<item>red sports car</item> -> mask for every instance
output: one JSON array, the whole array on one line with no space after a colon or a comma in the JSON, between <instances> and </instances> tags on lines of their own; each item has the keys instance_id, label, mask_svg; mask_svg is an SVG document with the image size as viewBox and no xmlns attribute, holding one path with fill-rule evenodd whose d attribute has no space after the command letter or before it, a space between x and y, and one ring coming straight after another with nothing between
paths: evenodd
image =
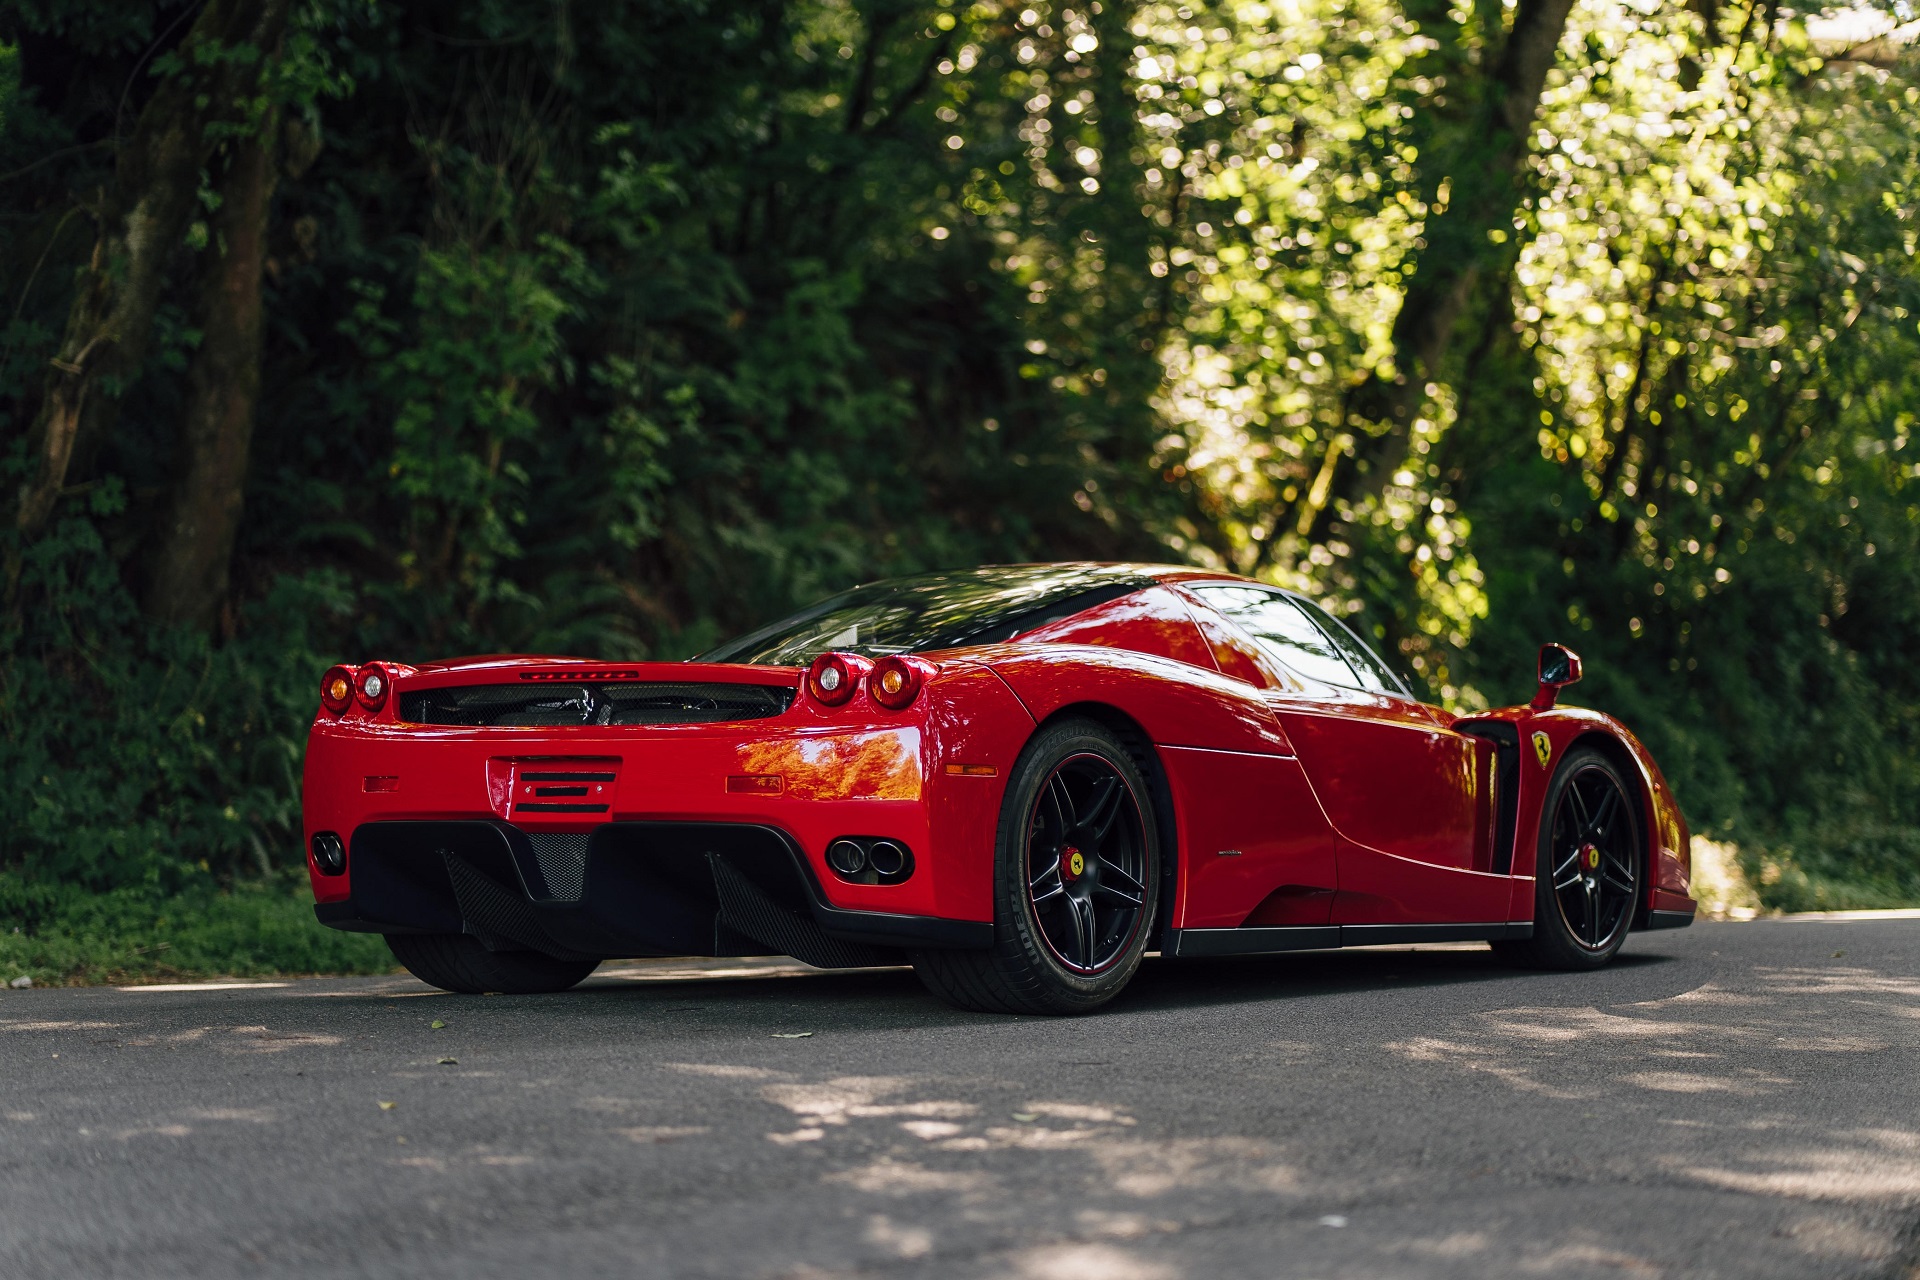
<instances>
[{"instance_id":1,"label":"red sports car","mask_svg":"<svg viewBox=\"0 0 1920 1280\"><path fill-rule=\"evenodd\" d=\"M910 961L932 992L969 1010L1082 1013L1116 996L1151 948L1166 956L1219 956L1420 940L1485 940L1516 962L1576 970L1606 964L1631 930L1690 924L1688 829L1656 763L1628 730L1604 714L1553 705L1581 668L1568 649L1545 645L1532 704L1462 717L1421 703L1359 637L1308 599L1228 575L1166 566L1062 564L992 567L859 586L685 663L497 655L413 666L377 661L327 672L304 768L304 818L318 919L337 928L381 933L414 975L452 992L565 990L612 956L784 954L826 968Z\"/></svg>"}]
</instances>

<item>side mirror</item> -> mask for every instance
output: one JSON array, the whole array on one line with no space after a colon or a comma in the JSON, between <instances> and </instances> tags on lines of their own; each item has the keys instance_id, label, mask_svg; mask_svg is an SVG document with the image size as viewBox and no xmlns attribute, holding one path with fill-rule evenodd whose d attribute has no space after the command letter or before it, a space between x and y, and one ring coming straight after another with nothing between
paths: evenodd
<instances>
[{"instance_id":1,"label":"side mirror","mask_svg":"<svg viewBox=\"0 0 1920 1280\"><path fill-rule=\"evenodd\" d=\"M1538 663L1538 691L1529 705L1532 710L1544 711L1554 707L1559 689L1580 681L1582 674L1581 660L1572 650L1561 644L1549 642L1540 647Z\"/></svg>"}]
</instances>

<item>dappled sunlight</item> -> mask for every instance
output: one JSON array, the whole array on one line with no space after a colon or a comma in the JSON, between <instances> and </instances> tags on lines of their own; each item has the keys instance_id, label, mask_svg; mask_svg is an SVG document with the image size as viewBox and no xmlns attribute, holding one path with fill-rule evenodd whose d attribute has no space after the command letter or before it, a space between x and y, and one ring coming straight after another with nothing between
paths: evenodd
<instances>
[{"instance_id":1,"label":"dappled sunlight","mask_svg":"<svg viewBox=\"0 0 1920 1280\"><path fill-rule=\"evenodd\" d=\"M1128 1108L1101 1101L1010 1096L1001 1108L942 1095L940 1080L898 1076L838 1076L816 1081L716 1064L674 1064L682 1072L748 1085L758 1099L791 1117L798 1126L766 1133L765 1140L781 1148L825 1146L837 1154L856 1152L860 1163L827 1176L866 1194L892 1198L925 1195L960 1196L965 1203L996 1207L1003 1180L977 1164L979 1156L1006 1152L1046 1162L1048 1181L1073 1197L1094 1199L1080 1207L1087 1233L1125 1239L1179 1228L1178 1223L1140 1214L1126 1205L1205 1189L1229 1196L1290 1197L1303 1193L1308 1178L1274 1143L1229 1135L1146 1139L1136 1135L1139 1120ZM911 1229L889 1217L883 1235ZM656 1140L650 1130L625 1131L637 1141ZM876 1141L884 1145L879 1155L865 1155ZM1065 1253L1045 1265L1068 1266Z\"/></svg>"},{"instance_id":2,"label":"dappled sunlight","mask_svg":"<svg viewBox=\"0 0 1920 1280\"><path fill-rule=\"evenodd\" d=\"M614 1131L638 1144L655 1144L671 1142L704 1135L710 1132L710 1127L705 1125L654 1125L627 1127Z\"/></svg>"},{"instance_id":3,"label":"dappled sunlight","mask_svg":"<svg viewBox=\"0 0 1920 1280\"><path fill-rule=\"evenodd\" d=\"M1152 1142L1109 1138L1088 1150L1115 1190L1143 1200L1187 1188L1230 1187L1283 1194L1303 1190L1303 1176L1295 1166L1275 1160L1273 1144L1248 1138L1223 1136Z\"/></svg>"},{"instance_id":4,"label":"dappled sunlight","mask_svg":"<svg viewBox=\"0 0 1920 1280\"><path fill-rule=\"evenodd\" d=\"M904 1259L922 1258L933 1249L933 1237L930 1231L921 1227L904 1227L895 1225L887 1215L877 1214L870 1217L864 1237L867 1242Z\"/></svg>"},{"instance_id":5,"label":"dappled sunlight","mask_svg":"<svg viewBox=\"0 0 1920 1280\"><path fill-rule=\"evenodd\" d=\"M1888 975L1866 967L1832 967L1760 968L1754 974L1766 991L1786 995L1867 995L1876 997L1903 996L1920 1000L1920 978Z\"/></svg>"},{"instance_id":6,"label":"dappled sunlight","mask_svg":"<svg viewBox=\"0 0 1920 1280\"><path fill-rule=\"evenodd\" d=\"M1809 1144L1754 1152L1736 1165L1691 1163L1677 1157L1665 1158L1661 1164L1675 1172L1713 1186L1756 1194L1817 1200L1880 1201L1907 1204L1920 1198L1920 1132L1877 1128L1833 1134L1832 1145Z\"/></svg>"},{"instance_id":7,"label":"dappled sunlight","mask_svg":"<svg viewBox=\"0 0 1920 1280\"><path fill-rule=\"evenodd\" d=\"M1142 1259L1115 1246L1097 1243L1048 1245L1018 1252L1011 1259L1015 1274L1023 1280L1177 1280L1184 1273L1169 1264Z\"/></svg>"},{"instance_id":8,"label":"dappled sunlight","mask_svg":"<svg viewBox=\"0 0 1920 1280\"><path fill-rule=\"evenodd\" d=\"M1669 1071L1647 1071L1630 1073L1623 1078L1627 1083L1657 1092L1691 1094L1721 1092L1749 1096L1756 1096L1767 1091L1768 1087L1792 1085L1793 1081L1784 1077L1752 1075L1744 1070L1735 1075Z\"/></svg>"},{"instance_id":9,"label":"dappled sunlight","mask_svg":"<svg viewBox=\"0 0 1920 1280\"><path fill-rule=\"evenodd\" d=\"M1595 1091L1571 1088L1564 1084L1536 1079L1532 1071L1511 1061L1504 1053L1489 1046L1427 1036L1388 1044L1383 1047L1411 1061L1454 1066L1492 1076L1520 1091L1566 1100L1594 1096Z\"/></svg>"},{"instance_id":10,"label":"dappled sunlight","mask_svg":"<svg viewBox=\"0 0 1920 1280\"><path fill-rule=\"evenodd\" d=\"M900 1196L930 1193L980 1195L992 1190L997 1180L984 1172L944 1170L888 1156L831 1176L832 1181L844 1183L864 1192L877 1195Z\"/></svg>"},{"instance_id":11,"label":"dappled sunlight","mask_svg":"<svg viewBox=\"0 0 1920 1280\"><path fill-rule=\"evenodd\" d=\"M1661 1275L1664 1269L1645 1257L1622 1250L1617 1244L1592 1240L1562 1245L1527 1257L1520 1261L1519 1269L1527 1274L1559 1275L1574 1267L1596 1267L1617 1274Z\"/></svg>"},{"instance_id":12,"label":"dappled sunlight","mask_svg":"<svg viewBox=\"0 0 1920 1280\"><path fill-rule=\"evenodd\" d=\"M1645 1018L1632 1018L1607 1013L1590 1008L1510 1009L1482 1016L1484 1024L1492 1034L1544 1044L1564 1044L1594 1037L1666 1037L1696 1034L1709 1029L1705 1024L1657 1021Z\"/></svg>"}]
</instances>

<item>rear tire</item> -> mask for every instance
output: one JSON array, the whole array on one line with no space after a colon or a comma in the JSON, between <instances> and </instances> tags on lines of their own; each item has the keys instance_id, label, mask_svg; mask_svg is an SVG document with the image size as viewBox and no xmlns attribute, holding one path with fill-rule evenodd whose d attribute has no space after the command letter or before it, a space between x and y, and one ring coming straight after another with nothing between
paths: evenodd
<instances>
[{"instance_id":1,"label":"rear tire","mask_svg":"<svg viewBox=\"0 0 1920 1280\"><path fill-rule=\"evenodd\" d=\"M591 974L600 962L562 960L531 951L488 951L476 938L461 934L398 934L384 936L389 948L406 969L425 983L455 993L545 994L573 988Z\"/></svg>"},{"instance_id":2,"label":"rear tire","mask_svg":"<svg viewBox=\"0 0 1920 1280\"><path fill-rule=\"evenodd\" d=\"M959 1008L981 1012L1060 1015L1090 1012L1118 995L1136 973L1158 911L1162 865L1158 818L1138 750L1099 722L1072 719L1044 728L1027 744L1013 770L1000 816L994 873L995 945L986 951L928 950L912 954L915 970L929 991Z\"/></svg>"},{"instance_id":3,"label":"rear tire","mask_svg":"<svg viewBox=\"0 0 1920 1280\"><path fill-rule=\"evenodd\" d=\"M1543 803L1536 861L1534 931L1530 939L1497 942L1492 945L1499 959L1518 966L1568 971L1594 970L1610 962L1622 946L1639 909L1647 860L1637 789L1607 755L1589 746L1568 751L1556 770Z\"/></svg>"}]
</instances>

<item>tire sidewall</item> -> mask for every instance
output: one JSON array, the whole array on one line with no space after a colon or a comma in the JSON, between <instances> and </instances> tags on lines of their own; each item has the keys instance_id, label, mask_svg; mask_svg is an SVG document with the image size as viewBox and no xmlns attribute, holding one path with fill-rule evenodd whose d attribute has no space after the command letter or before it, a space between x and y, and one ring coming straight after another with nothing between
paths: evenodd
<instances>
[{"instance_id":1,"label":"tire sidewall","mask_svg":"<svg viewBox=\"0 0 1920 1280\"><path fill-rule=\"evenodd\" d=\"M1152 789L1127 744L1104 726L1089 720L1073 720L1046 727L1031 740L1017 761L1002 806L997 839L995 878L996 949L1013 952L1013 958L1043 981L1049 1001L1067 1008L1088 1009L1112 998L1137 972L1158 914L1163 874L1161 835ZM1146 865L1142 882L1147 893L1133 935L1119 960L1097 975L1083 975L1066 968L1043 937L1029 895L1026 879L1028 824L1039 794L1056 765L1075 755L1095 755L1116 769L1130 790L1140 818Z\"/></svg>"},{"instance_id":2,"label":"tire sidewall","mask_svg":"<svg viewBox=\"0 0 1920 1280\"><path fill-rule=\"evenodd\" d=\"M1540 812L1535 871L1536 893L1533 947L1562 968L1598 968L1609 962L1620 950L1641 907L1646 883L1646 840L1637 787L1607 754L1591 747L1575 747L1562 758L1549 785ZM1553 827L1555 815L1574 775L1592 766L1603 770L1621 790L1632 835L1633 902L1624 925L1608 945L1596 951L1577 941L1564 919L1553 886Z\"/></svg>"}]
</instances>

